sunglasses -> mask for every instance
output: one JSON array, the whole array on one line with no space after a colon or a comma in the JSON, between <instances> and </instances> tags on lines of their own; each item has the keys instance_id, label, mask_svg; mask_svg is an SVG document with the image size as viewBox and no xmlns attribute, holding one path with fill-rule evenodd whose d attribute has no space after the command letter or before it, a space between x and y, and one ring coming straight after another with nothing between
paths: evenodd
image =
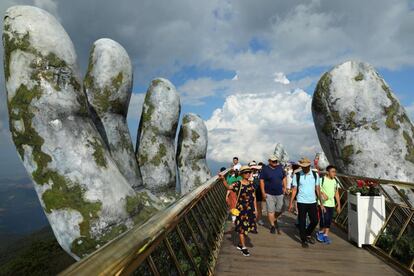
<instances>
[{"instance_id":1,"label":"sunglasses","mask_svg":"<svg viewBox=\"0 0 414 276\"><path fill-rule=\"evenodd\" d=\"M243 174L252 174L252 171L245 171L243 172L241 173Z\"/></svg>"}]
</instances>

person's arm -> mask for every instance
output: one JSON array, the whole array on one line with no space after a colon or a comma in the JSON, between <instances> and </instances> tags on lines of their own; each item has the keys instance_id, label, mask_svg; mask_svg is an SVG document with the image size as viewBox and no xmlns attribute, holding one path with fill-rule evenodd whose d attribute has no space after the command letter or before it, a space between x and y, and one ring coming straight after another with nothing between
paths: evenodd
<instances>
[{"instance_id":1,"label":"person's arm","mask_svg":"<svg viewBox=\"0 0 414 276\"><path fill-rule=\"evenodd\" d=\"M323 204L323 198L322 198L320 186L319 181L319 176L317 179L317 185L315 187L317 195L318 198L320 203L320 207L322 211L323 212L327 211L326 210Z\"/></svg>"},{"instance_id":2,"label":"person's arm","mask_svg":"<svg viewBox=\"0 0 414 276\"><path fill-rule=\"evenodd\" d=\"M296 196L297 192L297 185L298 187L297 179L295 174L293 174L293 178L291 186L292 190L292 192L291 196L288 210L291 212L292 212L293 208L293 202Z\"/></svg>"},{"instance_id":3,"label":"person's arm","mask_svg":"<svg viewBox=\"0 0 414 276\"><path fill-rule=\"evenodd\" d=\"M260 179L259 177L260 181L260 187L262 194L262 199L266 201L265 184L264 179L265 181L265 172L264 168L263 168L260 174Z\"/></svg>"},{"instance_id":4,"label":"person's arm","mask_svg":"<svg viewBox=\"0 0 414 276\"><path fill-rule=\"evenodd\" d=\"M258 215L257 202L255 193L253 193L254 200L254 204L256 219Z\"/></svg>"},{"instance_id":5,"label":"person's arm","mask_svg":"<svg viewBox=\"0 0 414 276\"><path fill-rule=\"evenodd\" d=\"M340 195L338 190L336 190L335 197L337 203L336 210L338 214L340 213L341 209Z\"/></svg>"},{"instance_id":6,"label":"person's arm","mask_svg":"<svg viewBox=\"0 0 414 276\"><path fill-rule=\"evenodd\" d=\"M283 186L282 190L283 188L283 194L286 194L287 188L287 179L286 175L285 175L282 181Z\"/></svg>"},{"instance_id":7,"label":"person's arm","mask_svg":"<svg viewBox=\"0 0 414 276\"><path fill-rule=\"evenodd\" d=\"M264 179L260 179L260 188L262 193L262 197L265 201L266 199L265 186Z\"/></svg>"},{"instance_id":8,"label":"person's arm","mask_svg":"<svg viewBox=\"0 0 414 276\"><path fill-rule=\"evenodd\" d=\"M219 174L218 177L221 181L226 189L229 190L233 190L233 186L234 186L233 184L229 185L228 185L226 180L224 176L225 175Z\"/></svg>"}]
</instances>

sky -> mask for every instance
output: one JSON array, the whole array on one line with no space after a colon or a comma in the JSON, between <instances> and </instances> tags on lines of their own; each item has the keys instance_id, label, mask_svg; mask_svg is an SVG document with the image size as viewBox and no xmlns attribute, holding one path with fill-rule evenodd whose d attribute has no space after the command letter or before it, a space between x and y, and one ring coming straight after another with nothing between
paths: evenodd
<instances>
[{"instance_id":1,"label":"sky","mask_svg":"<svg viewBox=\"0 0 414 276\"><path fill-rule=\"evenodd\" d=\"M145 92L152 78L161 77L169 79L176 87L181 97L182 115L189 112L199 114L206 122L209 132L208 160L211 165L228 164L233 156L239 156L244 163L253 160L264 160L273 150L276 143L283 143L293 161L305 155L311 159L320 147L313 124L310 105L315 85L322 74L334 66L348 60L360 60L373 64L390 85L413 119L414 115L414 1L402 0L321 0L307 1L247 0L239 1L211 0L207 1L191 0L160 1L150 0L70 0L0 0L0 11L3 15L7 7L18 4L31 4L45 9L57 17L70 36L77 52L80 68L85 72L90 48L95 40L105 37L118 41L129 52L134 68L134 84L128 118L132 138L134 142ZM0 178L20 178L26 174L18 158L9 134L3 72L0 68L0 138Z\"/></svg>"}]
</instances>

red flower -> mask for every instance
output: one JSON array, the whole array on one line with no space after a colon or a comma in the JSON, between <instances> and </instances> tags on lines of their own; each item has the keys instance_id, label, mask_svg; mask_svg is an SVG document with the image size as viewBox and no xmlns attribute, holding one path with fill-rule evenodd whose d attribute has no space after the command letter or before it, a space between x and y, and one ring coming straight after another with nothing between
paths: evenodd
<instances>
[{"instance_id":1,"label":"red flower","mask_svg":"<svg viewBox=\"0 0 414 276\"><path fill-rule=\"evenodd\" d=\"M361 188L365 185L365 182L362 180L357 180L357 185L360 189Z\"/></svg>"}]
</instances>

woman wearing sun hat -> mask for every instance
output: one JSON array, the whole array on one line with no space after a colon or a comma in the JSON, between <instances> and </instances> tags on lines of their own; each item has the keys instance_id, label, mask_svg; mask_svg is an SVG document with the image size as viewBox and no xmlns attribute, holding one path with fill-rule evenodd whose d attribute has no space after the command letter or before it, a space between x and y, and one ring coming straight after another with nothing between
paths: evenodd
<instances>
[{"instance_id":1,"label":"woman wearing sun hat","mask_svg":"<svg viewBox=\"0 0 414 276\"><path fill-rule=\"evenodd\" d=\"M250 180L252 173L252 169L248 166L241 166L239 173L242 178L240 181L237 181L230 185L227 185L226 181L223 175L219 173L219 177L222 181L224 185L227 189L232 190L237 194L237 202L236 207L239 212L236 218L235 225L235 230L239 235L240 242L236 249L241 251L244 256L250 256L249 252L245 245L245 237L249 232L253 232L257 231L257 227L255 221L257 213L257 204L255 194L255 190L253 185Z\"/></svg>"}]
</instances>

